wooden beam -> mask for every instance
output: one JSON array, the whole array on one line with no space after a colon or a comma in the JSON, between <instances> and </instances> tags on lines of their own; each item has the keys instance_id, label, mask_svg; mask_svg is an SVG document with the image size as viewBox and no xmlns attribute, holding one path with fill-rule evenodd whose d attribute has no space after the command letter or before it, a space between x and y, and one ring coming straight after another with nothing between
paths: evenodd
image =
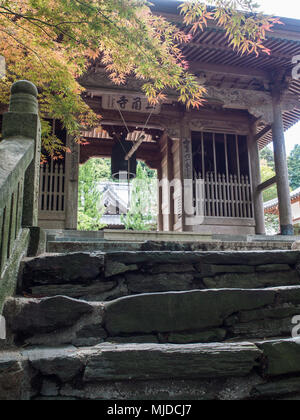
<instances>
[{"instance_id":1,"label":"wooden beam","mask_svg":"<svg viewBox=\"0 0 300 420\"><path fill-rule=\"evenodd\" d=\"M82 164L86 162L90 158L98 157L103 158L110 158L112 153L112 148L114 143L112 139L91 139L84 145L80 145L80 163ZM148 161L155 162L160 159L159 147L157 143L142 143L137 152L137 158L144 161Z\"/></svg>"},{"instance_id":2,"label":"wooden beam","mask_svg":"<svg viewBox=\"0 0 300 420\"><path fill-rule=\"evenodd\" d=\"M231 47L223 45L217 45L212 42L186 42L188 43L183 43L179 45L183 48L189 47L191 48L208 49L212 51L221 51L234 53L234 51ZM287 54L282 54L274 52L272 52L272 58L276 58L283 59L291 60L292 56Z\"/></svg>"},{"instance_id":3,"label":"wooden beam","mask_svg":"<svg viewBox=\"0 0 300 420\"><path fill-rule=\"evenodd\" d=\"M255 139L256 142L262 138L264 136L269 133L272 129L271 125L268 125L258 133L256 134Z\"/></svg>"},{"instance_id":4,"label":"wooden beam","mask_svg":"<svg viewBox=\"0 0 300 420\"><path fill-rule=\"evenodd\" d=\"M200 71L219 74L225 74L229 75L234 76L244 77L254 79L252 78L262 79L268 82L268 74L262 70L256 69L250 69L246 67L223 65L216 64L198 61L189 61L190 70L195 72Z\"/></svg>"},{"instance_id":5,"label":"wooden beam","mask_svg":"<svg viewBox=\"0 0 300 420\"><path fill-rule=\"evenodd\" d=\"M126 160L128 161L138 149L145 139L146 138L144 134L141 134L138 139L135 143L131 149L125 157L125 161Z\"/></svg>"},{"instance_id":6,"label":"wooden beam","mask_svg":"<svg viewBox=\"0 0 300 420\"><path fill-rule=\"evenodd\" d=\"M260 192L261 192L269 188L275 184L277 183L277 177L275 176L257 186L257 190Z\"/></svg>"}]
</instances>

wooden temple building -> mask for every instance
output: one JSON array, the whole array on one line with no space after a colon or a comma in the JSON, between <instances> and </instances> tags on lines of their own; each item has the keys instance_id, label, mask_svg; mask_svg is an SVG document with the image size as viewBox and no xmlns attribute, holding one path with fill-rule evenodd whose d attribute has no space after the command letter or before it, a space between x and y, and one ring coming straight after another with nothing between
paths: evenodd
<instances>
[{"instance_id":1,"label":"wooden temple building","mask_svg":"<svg viewBox=\"0 0 300 420\"><path fill-rule=\"evenodd\" d=\"M153 109L142 94L140 81L131 79L124 85L114 86L107 77L101 64L95 64L80 82L86 89L85 101L103 118L101 127L82 133L86 144L80 146L57 125L56 131L72 150L63 163L50 162L41 169L40 200L40 225L45 228L64 229L77 229L78 173L79 165L94 157L112 157L118 138L122 137L128 146L128 151L136 144L135 156L157 171L159 184L158 195L158 227L160 231L237 234L265 234L262 191L276 183L278 191L281 234L293 234L292 212L289 191L284 132L300 120L300 82L295 75L294 57L300 56L300 21L282 18L283 25L278 25L268 36L266 46L271 49L271 55L262 54L258 57L251 55L240 56L230 47L223 31L211 23L205 31L196 33L191 43L182 45L183 52L190 65L190 69L207 89L206 103L198 110L188 110L177 102L175 94L170 93L165 102ZM277 176L262 184L260 176L259 150L273 141ZM155 0L152 10L178 25L183 25L176 1Z\"/></svg>"}]
</instances>

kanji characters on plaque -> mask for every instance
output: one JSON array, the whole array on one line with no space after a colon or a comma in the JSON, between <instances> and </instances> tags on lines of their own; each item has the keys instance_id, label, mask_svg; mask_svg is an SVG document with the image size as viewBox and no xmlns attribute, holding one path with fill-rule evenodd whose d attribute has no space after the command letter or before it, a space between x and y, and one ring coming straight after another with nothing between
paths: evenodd
<instances>
[{"instance_id":1,"label":"kanji characters on plaque","mask_svg":"<svg viewBox=\"0 0 300 420\"><path fill-rule=\"evenodd\" d=\"M106 95L105 93L102 97L102 106L104 109L121 110L121 111L134 112L147 113L151 112L156 114L160 113L160 105L152 105L148 102L147 98L143 96L125 95Z\"/></svg>"}]
</instances>

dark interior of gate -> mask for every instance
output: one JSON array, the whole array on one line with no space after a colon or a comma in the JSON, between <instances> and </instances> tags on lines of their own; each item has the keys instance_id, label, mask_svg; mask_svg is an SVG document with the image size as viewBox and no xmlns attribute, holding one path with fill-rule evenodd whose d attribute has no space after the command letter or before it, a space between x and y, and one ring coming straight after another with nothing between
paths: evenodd
<instances>
[{"instance_id":1,"label":"dark interior of gate","mask_svg":"<svg viewBox=\"0 0 300 420\"><path fill-rule=\"evenodd\" d=\"M86 89L86 101L102 118L102 126L82 133L86 144L77 145L68 134L61 132L62 138L73 154L66 154L63 162L49 162L41 168L40 215L40 225L45 228L64 229L77 229L78 167L90 158L99 157L111 158L121 136L127 144L126 154L135 146L134 156L152 168L157 170L159 186L158 193L158 230L163 231L236 234L264 234L262 191L260 187L259 150L272 141L277 145L281 134L274 127L274 116L282 121L285 130L300 120L300 110L298 98L300 91L300 82L291 78L292 58L300 53L300 29L299 22L283 18L284 26L278 26L266 42L266 47L271 48L272 54L238 56L228 44L224 34L220 29L211 24L205 32L199 32L189 44L182 45L182 49L194 73L205 86L207 91L205 103L199 110L186 108L177 102L175 92L168 92L167 100L153 108L141 93L141 82L130 78L125 85L117 86L112 84L100 62L92 63L90 70L80 81ZM183 26L176 2L157 1L152 9L178 25ZM277 164L277 183L279 198L288 192L284 178L286 159L279 147L275 148L275 160ZM283 229L289 229L289 215L281 208L281 224ZM280 113L275 114L274 98L279 91L283 92L280 97ZM129 162L121 159L125 170Z\"/></svg>"}]
</instances>

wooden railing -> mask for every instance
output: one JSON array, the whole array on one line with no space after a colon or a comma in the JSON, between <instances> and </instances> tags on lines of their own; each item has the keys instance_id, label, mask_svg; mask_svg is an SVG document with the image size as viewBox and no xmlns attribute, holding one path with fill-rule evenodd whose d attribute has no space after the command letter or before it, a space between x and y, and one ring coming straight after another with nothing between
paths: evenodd
<instances>
[{"instance_id":1,"label":"wooden railing","mask_svg":"<svg viewBox=\"0 0 300 420\"><path fill-rule=\"evenodd\" d=\"M3 298L3 283L7 282L6 273L11 276L12 269L17 271L18 256L15 251L23 231L25 228L37 226L38 200L38 183L40 152L40 124L38 115L37 90L32 83L25 81L19 81L12 86L9 112L3 116L2 140L0 144L0 293L0 305ZM19 253L22 254L22 248Z\"/></svg>"},{"instance_id":2,"label":"wooden railing","mask_svg":"<svg viewBox=\"0 0 300 420\"><path fill-rule=\"evenodd\" d=\"M64 163L52 161L48 162L41 166L40 173L40 195L39 208L40 212L63 212L65 209L65 174Z\"/></svg>"},{"instance_id":3,"label":"wooden railing","mask_svg":"<svg viewBox=\"0 0 300 420\"><path fill-rule=\"evenodd\" d=\"M228 180L224 174L218 174L217 176L212 172L206 174L205 180L197 179L195 184L196 195L196 214L198 215L210 217L220 217L225 218L229 217L234 218L253 218L253 211L251 185L248 176L242 175L239 180L237 175L229 175Z\"/></svg>"}]
</instances>

